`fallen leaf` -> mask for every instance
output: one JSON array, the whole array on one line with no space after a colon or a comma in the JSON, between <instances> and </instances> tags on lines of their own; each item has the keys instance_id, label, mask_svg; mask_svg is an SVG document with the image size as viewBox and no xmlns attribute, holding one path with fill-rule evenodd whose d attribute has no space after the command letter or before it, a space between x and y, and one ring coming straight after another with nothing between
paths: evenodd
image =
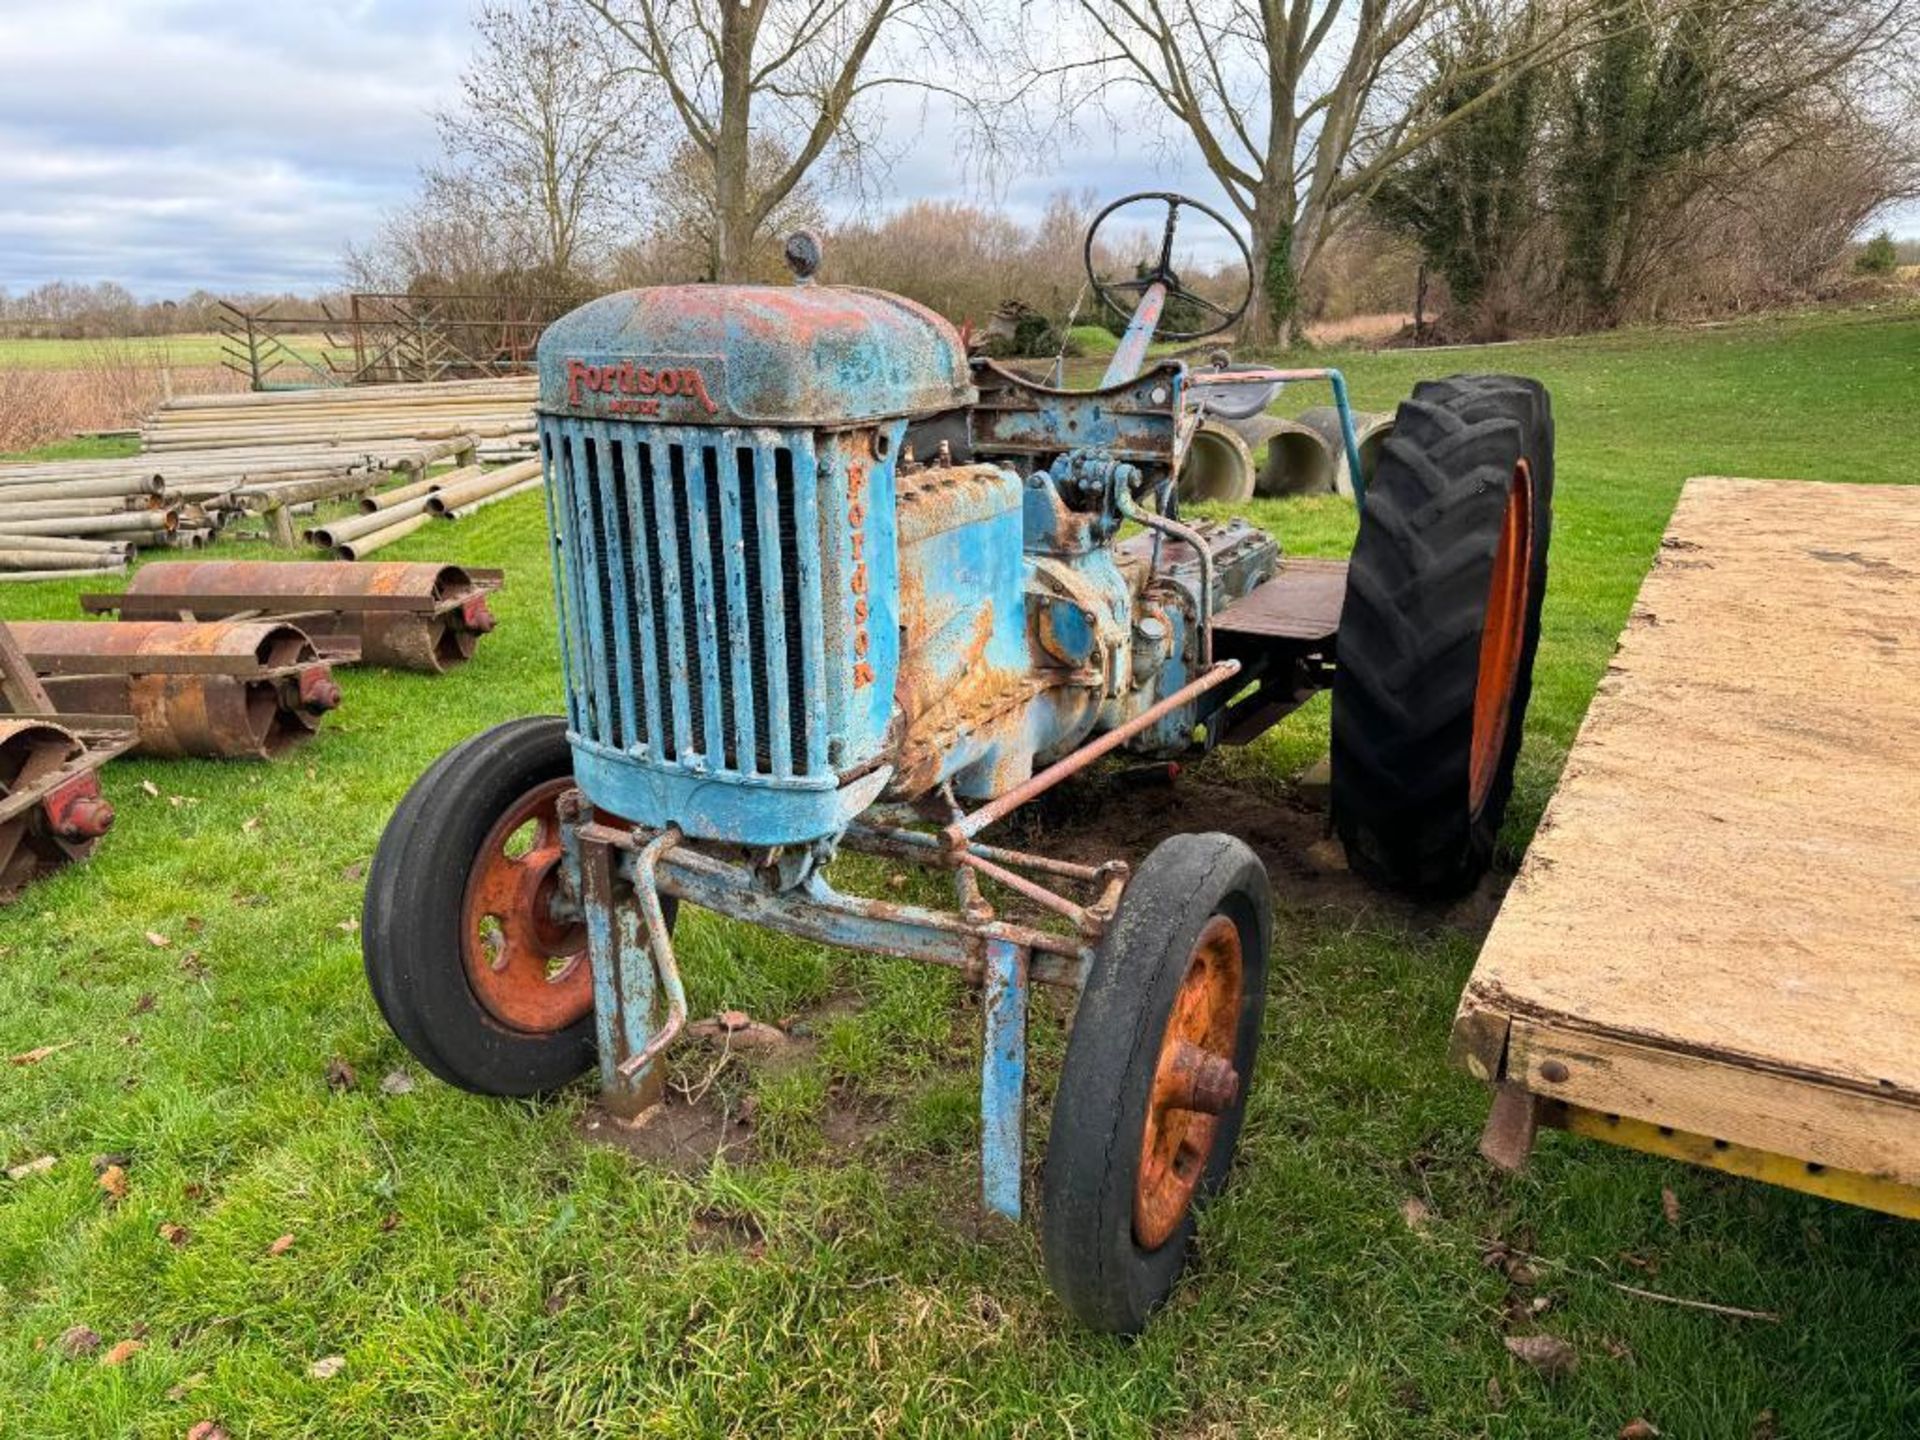
<instances>
[{"instance_id":1,"label":"fallen leaf","mask_svg":"<svg viewBox=\"0 0 1920 1440\"><path fill-rule=\"evenodd\" d=\"M184 922L184 927L190 935L200 935L204 929L205 923L203 918L197 915L189 915Z\"/></svg>"},{"instance_id":2,"label":"fallen leaf","mask_svg":"<svg viewBox=\"0 0 1920 1440\"><path fill-rule=\"evenodd\" d=\"M1503 1390L1497 1378L1490 1376L1487 1383L1487 1401L1490 1409L1496 1411L1503 1410L1505 1401Z\"/></svg>"},{"instance_id":3,"label":"fallen leaf","mask_svg":"<svg viewBox=\"0 0 1920 1440\"><path fill-rule=\"evenodd\" d=\"M278 1257L287 1252L295 1243L294 1234L288 1233L278 1237L267 1247L266 1254L270 1257Z\"/></svg>"},{"instance_id":4,"label":"fallen leaf","mask_svg":"<svg viewBox=\"0 0 1920 1440\"><path fill-rule=\"evenodd\" d=\"M145 938L149 944L156 948L168 948L172 943L171 939L165 935L155 931L149 931L145 933Z\"/></svg>"},{"instance_id":5,"label":"fallen leaf","mask_svg":"<svg viewBox=\"0 0 1920 1440\"><path fill-rule=\"evenodd\" d=\"M166 1399L176 1402L185 1398L192 1390L205 1383L208 1377L205 1372L195 1372L171 1387L166 1392Z\"/></svg>"},{"instance_id":6,"label":"fallen leaf","mask_svg":"<svg viewBox=\"0 0 1920 1440\"><path fill-rule=\"evenodd\" d=\"M100 1174L98 1180L99 1186L111 1200L117 1202L124 1199L128 1192L128 1182L125 1169L119 1164L110 1164Z\"/></svg>"},{"instance_id":7,"label":"fallen leaf","mask_svg":"<svg viewBox=\"0 0 1920 1440\"><path fill-rule=\"evenodd\" d=\"M1637 1417L1624 1424L1617 1433L1619 1440L1654 1440L1663 1433L1650 1422L1643 1418Z\"/></svg>"},{"instance_id":8,"label":"fallen leaf","mask_svg":"<svg viewBox=\"0 0 1920 1440\"><path fill-rule=\"evenodd\" d=\"M348 881L357 881L364 877L367 867L365 860L350 862L341 871L342 878Z\"/></svg>"},{"instance_id":9,"label":"fallen leaf","mask_svg":"<svg viewBox=\"0 0 1920 1440\"><path fill-rule=\"evenodd\" d=\"M90 1327L83 1324L76 1324L63 1333L59 1343L64 1353L70 1358L77 1358L94 1353L102 1344L102 1337Z\"/></svg>"},{"instance_id":10,"label":"fallen leaf","mask_svg":"<svg viewBox=\"0 0 1920 1440\"><path fill-rule=\"evenodd\" d=\"M158 1235L176 1248L185 1246L191 1240L191 1233L185 1226L172 1221L163 1221L158 1228Z\"/></svg>"},{"instance_id":11,"label":"fallen leaf","mask_svg":"<svg viewBox=\"0 0 1920 1440\"><path fill-rule=\"evenodd\" d=\"M56 1164L56 1157L50 1153L12 1166L5 1172L9 1181L17 1181L32 1175L50 1170Z\"/></svg>"},{"instance_id":12,"label":"fallen leaf","mask_svg":"<svg viewBox=\"0 0 1920 1440\"><path fill-rule=\"evenodd\" d=\"M123 1364L145 1347L145 1342L139 1339L129 1338L116 1343L100 1357L99 1364L106 1367L116 1367Z\"/></svg>"},{"instance_id":13,"label":"fallen leaf","mask_svg":"<svg viewBox=\"0 0 1920 1440\"><path fill-rule=\"evenodd\" d=\"M350 918L337 922L337 928L344 933L351 934L357 932L361 925L358 919Z\"/></svg>"},{"instance_id":14,"label":"fallen leaf","mask_svg":"<svg viewBox=\"0 0 1920 1440\"><path fill-rule=\"evenodd\" d=\"M354 1068L349 1062L337 1057L329 1060L325 1069L326 1082L329 1088L338 1091L352 1090L357 1083L357 1074Z\"/></svg>"},{"instance_id":15,"label":"fallen leaf","mask_svg":"<svg viewBox=\"0 0 1920 1440\"><path fill-rule=\"evenodd\" d=\"M1676 1226L1680 1223L1681 1213L1680 1206L1676 1193L1670 1188L1662 1188L1661 1195L1662 1211L1668 1223Z\"/></svg>"},{"instance_id":16,"label":"fallen leaf","mask_svg":"<svg viewBox=\"0 0 1920 1440\"><path fill-rule=\"evenodd\" d=\"M309 1368L309 1375L313 1378L322 1380L331 1379L343 1369L346 1363L345 1356L333 1355L315 1361Z\"/></svg>"},{"instance_id":17,"label":"fallen leaf","mask_svg":"<svg viewBox=\"0 0 1920 1440\"><path fill-rule=\"evenodd\" d=\"M17 1066L35 1065L52 1055L79 1043L72 1040L56 1044L44 1045L10 1057L10 1063Z\"/></svg>"},{"instance_id":18,"label":"fallen leaf","mask_svg":"<svg viewBox=\"0 0 1920 1440\"><path fill-rule=\"evenodd\" d=\"M257 830L261 822L258 816L248 818L243 822L241 828L244 833L251 833Z\"/></svg>"},{"instance_id":19,"label":"fallen leaf","mask_svg":"<svg viewBox=\"0 0 1920 1440\"><path fill-rule=\"evenodd\" d=\"M196 979L204 978L207 973L207 968L199 951L189 951L183 954L180 963L181 970Z\"/></svg>"},{"instance_id":20,"label":"fallen leaf","mask_svg":"<svg viewBox=\"0 0 1920 1440\"><path fill-rule=\"evenodd\" d=\"M1527 1306L1528 1312L1531 1316L1537 1317L1545 1313L1552 1308L1554 1301L1553 1297L1546 1295L1540 1295L1533 1298Z\"/></svg>"},{"instance_id":21,"label":"fallen leaf","mask_svg":"<svg viewBox=\"0 0 1920 1440\"><path fill-rule=\"evenodd\" d=\"M161 793L157 785L150 780L141 780L140 789L150 797L159 798Z\"/></svg>"},{"instance_id":22,"label":"fallen leaf","mask_svg":"<svg viewBox=\"0 0 1920 1440\"><path fill-rule=\"evenodd\" d=\"M402 1222L402 1217L399 1212L387 1212L380 1221L377 1227L384 1233L389 1233L398 1227Z\"/></svg>"},{"instance_id":23,"label":"fallen leaf","mask_svg":"<svg viewBox=\"0 0 1920 1440\"><path fill-rule=\"evenodd\" d=\"M1527 1336L1510 1336L1505 1339L1505 1345L1509 1352L1530 1366L1545 1379L1556 1380L1572 1372L1578 1366L1578 1354L1570 1344L1555 1336L1540 1334Z\"/></svg>"},{"instance_id":24,"label":"fallen leaf","mask_svg":"<svg viewBox=\"0 0 1920 1440\"><path fill-rule=\"evenodd\" d=\"M1522 1261L1513 1261L1506 1266L1505 1272L1508 1279L1513 1285L1521 1287L1531 1287L1538 1283L1538 1271L1532 1266Z\"/></svg>"},{"instance_id":25,"label":"fallen leaf","mask_svg":"<svg viewBox=\"0 0 1920 1440\"><path fill-rule=\"evenodd\" d=\"M216 1421L208 1419L197 1422L187 1433L187 1440L230 1440L229 1432Z\"/></svg>"},{"instance_id":26,"label":"fallen leaf","mask_svg":"<svg viewBox=\"0 0 1920 1440\"><path fill-rule=\"evenodd\" d=\"M1420 1197L1409 1197L1400 1205L1400 1215L1407 1227L1416 1232L1424 1232L1432 1217L1431 1208Z\"/></svg>"},{"instance_id":27,"label":"fallen leaf","mask_svg":"<svg viewBox=\"0 0 1920 1440\"><path fill-rule=\"evenodd\" d=\"M157 995L152 992L145 992L137 1000L131 1013L136 1016L151 1012L157 1004Z\"/></svg>"},{"instance_id":28,"label":"fallen leaf","mask_svg":"<svg viewBox=\"0 0 1920 1440\"><path fill-rule=\"evenodd\" d=\"M380 1091L387 1096L402 1096L412 1092L415 1087L415 1083L409 1074L403 1069L397 1069L384 1076L380 1083Z\"/></svg>"}]
</instances>

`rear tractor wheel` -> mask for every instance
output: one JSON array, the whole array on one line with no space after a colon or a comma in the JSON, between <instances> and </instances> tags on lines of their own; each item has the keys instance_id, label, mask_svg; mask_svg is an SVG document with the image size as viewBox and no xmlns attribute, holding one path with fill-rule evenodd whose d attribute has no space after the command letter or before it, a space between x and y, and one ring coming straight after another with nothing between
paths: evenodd
<instances>
[{"instance_id":1,"label":"rear tractor wheel","mask_svg":"<svg viewBox=\"0 0 1920 1440\"><path fill-rule=\"evenodd\" d=\"M521 1097L557 1088L593 1067L595 1055L592 975L583 925L556 917L553 906L562 860L557 801L572 785L572 759L561 718L536 717L505 723L471 738L446 754L415 783L391 819L371 865L363 913L363 958L374 997L393 1031L428 1070L452 1084L477 1093ZM673 901L662 901L672 924Z\"/></svg>"},{"instance_id":2,"label":"rear tractor wheel","mask_svg":"<svg viewBox=\"0 0 1920 1440\"><path fill-rule=\"evenodd\" d=\"M1487 374L1422 383L1401 407L1371 483L1349 568L1332 699L1332 805L1334 822L1355 872L1422 898L1451 899L1471 889L1488 869L1511 792L1538 645L1551 525L1553 430L1548 392L1533 380Z\"/></svg>"},{"instance_id":3,"label":"rear tractor wheel","mask_svg":"<svg viewBox=\"0 0 1920 1440\"><path fill-rule=\"evenodd\" d=\"M1100 947L1075 1017L1053 1114L1043 1185L1042 1244L1051 1285L1069 1310L1091 1329L1136 1334L1171 1291L1184 1266L1198 1210L1224 1184L1242 1123L1260 1033L1272 904L1265 867L1242 841L1223 834L1175 835L1153 850L1127 888Z\"/></svg>"}]
</instances>

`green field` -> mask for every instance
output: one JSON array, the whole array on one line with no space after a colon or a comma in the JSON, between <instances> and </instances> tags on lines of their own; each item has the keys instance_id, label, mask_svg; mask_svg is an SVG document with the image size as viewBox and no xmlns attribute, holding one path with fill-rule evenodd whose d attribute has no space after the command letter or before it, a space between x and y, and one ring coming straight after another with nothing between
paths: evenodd
<instances>
[{"instance_id":1,"label":"green field","mask_svg":"<svg viewBox=\"0 0 1920 1440\"><path fill-rule=\"evenodd\" d=\"M215 366L222 362L222 337L217 334L189 334L168 336L120 338L105 340L0 338L0 367L43 369L69 369L86 367L107 350L173 366Z\"/></svg>"},{"instance_id":2,"label":"green field","mask_svg":"<svg viewBox=\"0 0 1920 1440\"><path fill-rule=\"evenodd\" d=\"M39 885L0 918L0 1056L67 1045L34 1065L0 1066L0 1167L53 1154L53 1169L0 1185L0 1435L178 1437L210 1417L237 1437L768 1435L1611 1436L1639 1416L1670 1437L1852 1437L1920 1434L1920 1227L1550 1134L1524 1176L1496 1176L1473 1153L1487 1096L1443 1063L1448 1028L1488 907L1419 913L1387 901L1315 899L1282 874L1268 1028L1235 1184L1206 1217L1189 1277L1147 1335L1131 1345L1078 1332L1046 1292L1034 1234L989 1220L975 1201L977 1005L942 972L788 942L687 912L679 934L695 1010L807 1017L811 1037L780 1063L711 1076L732 1117L752 1106L752 1154L673 1175L592 1139L589 1085L544 1104L493 1103L453 1091L412 1066L367 995L354 931L364 867L392 805L436 753L488 723L555 707L559 689L538 497L417 535L386 556L506 566L498 629L469 668L445 678L348 673L345 705L306 751L274 767L130 760L106 772L121 819L91 864ZM1473 366L1536 374L1552 387L1560 443L1553 566L1535 700L1509 838L1517 853L1536 822L1684 478L1695 472L1910 482L1920 444L1920 311L1909 307L1460 353L1343 355L1359 406L1388 408L1418 377ZM1260 744L1197 767L1275 796L1325 742L1323 702ZM1323 499L1251 507L1295 549L1337 554L1351 537L1350 512ZM1506 1353L1504 1336L1562 1336L1580 1355L1575 1373L1549 1384ZM1048 1009L1037 1019L1031 1160L1037 1166L1062 1030ZM68 617L83 583L0 586L0 613ZM145 1347L117 1367L63 1353L62 1332L77 1324ZM1776 1315L1744 1321L1634 1297L1614 1283ZM90 1162L126 1155L126 1196L110 1201ZM678 1073L703 1082L713 1057L689 1048ZM1497 1245L1524 1263L1484 1263Z\"/></svg>"}]
</instances>

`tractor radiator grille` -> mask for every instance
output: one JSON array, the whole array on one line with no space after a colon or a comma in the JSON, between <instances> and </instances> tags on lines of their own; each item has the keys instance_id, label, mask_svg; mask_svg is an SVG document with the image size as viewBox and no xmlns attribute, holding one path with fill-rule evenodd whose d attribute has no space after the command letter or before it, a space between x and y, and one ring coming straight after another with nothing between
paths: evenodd
<instances>
[{"instance_id":1,"label":"tractor radiator grille","mask_svg":"<svg viewBox=\"0 0 1920 1440\"><path fill-rule=\"evenodd\" d=\"M660 766L705 773L786 778L829 774L821 576L822 543L815 453L810 432L655 426L541 417L571 726L581 738Z\"/></svg>"}]
</instances>

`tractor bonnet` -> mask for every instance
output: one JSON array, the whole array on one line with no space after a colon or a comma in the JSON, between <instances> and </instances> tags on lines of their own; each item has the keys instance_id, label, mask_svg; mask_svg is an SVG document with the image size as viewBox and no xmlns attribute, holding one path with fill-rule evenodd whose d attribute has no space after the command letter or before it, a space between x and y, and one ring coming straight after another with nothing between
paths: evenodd
<instances>
[{"instance_id":1,"label":"tractor bonnet","mask_svg":"<svg viewBox=\"0 0 1920 1440\"><path fill-rule=\"evenodd\" d=\"M831 427L957 408L974 399L961 338L947 321L916 303L884 292L845 287L684 285L626 291L588 303L546 328L539 345L540 409L546 414L687 424Z\"/></svg>"}]
</instances>

